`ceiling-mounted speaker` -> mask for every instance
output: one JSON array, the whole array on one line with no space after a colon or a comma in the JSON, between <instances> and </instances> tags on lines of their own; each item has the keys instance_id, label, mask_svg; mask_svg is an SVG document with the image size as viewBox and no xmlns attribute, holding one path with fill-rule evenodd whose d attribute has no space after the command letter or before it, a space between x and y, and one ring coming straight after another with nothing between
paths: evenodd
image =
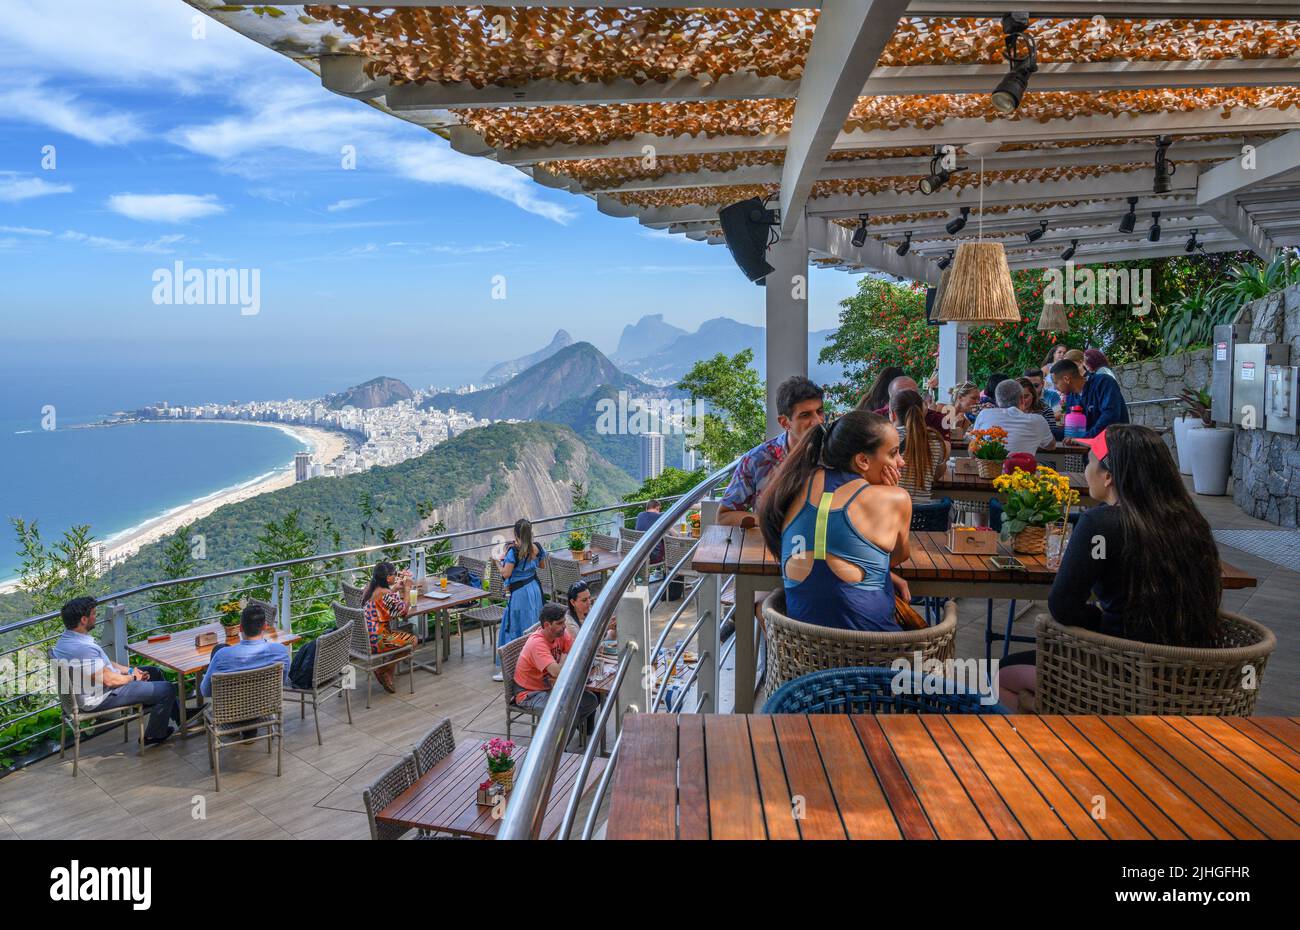
<instances>
[{"instance_id":1,"label":"ceiling-mounted speaker","mask_svg":"<svg viewBox=\"0 0 1300 930\"><path fill-rule=\"evenodd\" d=\"M776 211L765 208L763 201L756 197L729 205L718 212L726 244L735 262L748 279L753 282L761 282L773 269L765 260L771 227L777 224Z\"/></svg>"}]
</instances>

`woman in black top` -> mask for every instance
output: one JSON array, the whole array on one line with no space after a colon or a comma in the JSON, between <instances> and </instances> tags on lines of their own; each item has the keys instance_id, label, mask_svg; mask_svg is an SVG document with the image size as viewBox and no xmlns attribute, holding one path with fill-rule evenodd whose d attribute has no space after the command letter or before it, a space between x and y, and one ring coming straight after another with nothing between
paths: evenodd
<instances>
[{"instance_id":1,"label":"woman in black top","mask_svg":"<svg viewBox=\"0 0 1300 930\"><path fill-rule=\"evenodd\" d=\"M1116 424L1092 439L1079 440L1091 449L1085 473L1090 496L1100 503L1083 513L1073 531L1049 595L1048 606L1056 621L1125 639L1176 646L1212 647L1220 644L1221 565L1209 525L1186 490L1170 451L1155 431L1139 425ZM1020 692L1033 691L1036 683L1032 652L1010 657L998 674L1001 702L1013 711L1018 707Z\"/></svg>"}]
</instances>

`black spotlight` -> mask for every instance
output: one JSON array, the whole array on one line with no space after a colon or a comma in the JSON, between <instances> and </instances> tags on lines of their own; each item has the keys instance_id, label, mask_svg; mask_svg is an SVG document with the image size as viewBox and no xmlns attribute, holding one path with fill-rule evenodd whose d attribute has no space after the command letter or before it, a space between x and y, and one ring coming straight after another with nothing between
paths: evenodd
<instances>
[{"instance_id":1,"label":"black spotlight","mask_svg":"<svg viewBox=\"0 0 1300 930\"><path fill-rule=\"evenodd\" d=\"M868 213L859 214L859 223L852 236L851 240L853 247L860 248L864 245L868 237Z\"/></svg>"},{"instance_id":2,"label":"black spotlight","mask_svg":"<svg viewBox=\"0 0 1300 930\"><path fill-rule=\"evenodd\" d=\"M756 197L721 208L719 218L727 246L738 266L750 281L760 282L774 269L765 261L765 254L773 228L778 222L775 210L766 209L763 201Z\"/></svg>"},{"instance_id":3,"label":"black spotlight","mask_svg":"<svg viewBox=\"0 0 1300 930\"><path fill-rule=\"evenodd\" d=\"M1153 190L1154 194L1165 194L1171 191L1171 178L1175 174L1177 166L1168 160L1168 149L1173 141L1172 137L1166 136L1157 137L1155 160L1155 176Z\"/></svg>"},{"instance_id":4,"label":"black spotlight","mask_svg":"<svg viewBox=\"0 0 1300 930\"><path fill-rule=\"evenodd\" d=\"M1073 239L1070 244L1061 254L1061 261L1070 261L1074 256L1076 252L1078 243L1078 239Z\"/></svg>"},{"instance_id":5,"label":"black spotlight","mask_svg":"<svg viewBox=\"0 0 1300 930\"><path fill-rule=\"evenodd\" d=\"M905 239L896 249L896 254L901 257L906 256L909 252L913 234L911 230L905 233Z\"/></svg>"},{"instance_id":6,"label":"black spotlight","mask_svg":"<svg viewBox=\"0 0 1300 930\"><path fill-rule=\"evenodd\" d=\"M952 262L955 252L950 250L945 257L940 259L937 263L938 268L941 270L946 270Z\"/></svg>"},{"instance_id":7,"label":"black spotlight","mask_svg":"<svg viewBox=\"0 0 1300 930\"><path fill-rule=\"evenodd\" d=\"M960 207L960 216L954 218L945 225L945 229L949 235L955 235L961 231L967 223L971 208L967 206Z\"/></svg>"},{"instance_id":8,"label":"black spotlight","mask_svg":"<svg viewBox=\"0 0 1300 930\"><path fill-rule=\"evenodd\" d=\"M1198 233L1198 229L1192 229L1190 236L1185 246L1185 252L1190 254L1203 247L1197 240Z\"/></svg>"},{"instance_id":9,"label":"black spotlight","mask_svg":"<svg viewBox=\"0 0 1300 930\"><path fill-rule=\"evenodd\" d=\"M1040 229L1027 231L1025 235L1027 242L1032 243L1037 241L1043 237L1048 227L1048 221L1044 220L1040 222Z\"/></svg>"},{"instance_id":10,"label":"black spotlight","mask_svg":"<svg viewBox=\"0 0 1300 930\"><path fill-rule=\"evenodd\" d=\"M1155 211L1152 215L1152 223L1149 228L1147 237L1150 242L1159 242L1161 235L1161 227L1159 223L1160 211Z\"/></svg>"},{"instance_id":11,"label":"black spotlight","mask_svg":"<svg viewBox=\"0 0 1300 930\"><path fill-rule=\"evenodd\" d=\"M1119 226L1119 231L1124 234L1130 234L1134 231L1136 220L1136 207L1139 198L1135 197L1128 197L1129 212L1122 217Z\"/></svg>"},{"instance_id":12,"label":"black spotlight","mask_svg":"<svg viewBox=\"0 0 1300 930\"><path fill-rule=\"evenodd\" d=\"M1004 15L1002 19L1009 73L1001 79L991 96L992 105L1001 113L1008 114L1014 112L1019 106L1026 91L1030 76L1038 70L1035 39L1028 31L1028 12L1013 12Z\"/></svg>"},{"instance_id":13,"label":"black spotlight","mask_svg":"<svg viewBox=\"0 0 1300 930\"><path fill-rule=\"evenodd\" d=\"M930 162L929 173L918 182L918 190L923 194L929 196L944 185L950 179L952 172L940 165L942 155L935 155Z\"/></svg>"}]
</instances>

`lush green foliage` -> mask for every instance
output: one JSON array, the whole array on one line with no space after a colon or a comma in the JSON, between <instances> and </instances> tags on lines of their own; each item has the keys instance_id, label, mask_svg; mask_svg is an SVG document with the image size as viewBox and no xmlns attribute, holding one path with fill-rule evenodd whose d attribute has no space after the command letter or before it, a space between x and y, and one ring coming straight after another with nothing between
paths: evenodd
<instances>
[{"instance_id":1,"label":"lush green foliage","mask_svg":"<svg viewBox=\"0 0 1300 930\"><path fill-rule=\"evenodd\" d=\"M163 627L182 627L195 625L200 617L201 602L196 598L202 586L201 582L184 583L153 591L149 595L149 601L156 606L153 625ZM203 546L203 540L192 541L191 526L187 525L178 529L173 535L162 542L162 579L180 579L203 573L194 557L194 546Z\"/></svg>"},{"instance_id":2,"label":"lush green foliage","mask_svg":"<svg viewBox=\"0 0 1300 930\"><path fill-rule=\"evenodd\" d=\"M1164 353L1174 353L1207 344L1212 340L1214 326L1232 322L1244 304L1300 283L1300 260L1283 252L1266 265L1254 258L1218 268L1220 273L1215 279L1196 281L1170 306L1161 323L1161 340Z\"/></svg>"},{"instance_id":3,"label":"lush green foliage","mask_svg":"<svg viewBox=\"0 0 1300 930\"><path fill-rule=\"evenodd\" d=\"M627 503L655 499L662 501L685 493L690 490L707 476L707 471L702 468L692 472L688 472L675 468L666 468L661 474L644 482L641 487L621 499ZM645 508L638 508L624 512L626 525L631 529L635 524L635 518Z\"/></svg>"},{"instance_id":4,"label":"lush green foliage","mask_svg":"<svg viewBox=\"0 0 1300 930\"><path fill-rule=\"evenodd\" d=\"M753 351L746 349L731 357L719 353L710 359L697 362L679 383L678 388L687 392L693 402L704 402L707 406L698 440L687 439L691 446L699 451L707 461L721 465L727 463L764 440L766 430L766 404L764 383L752 366Z\"/></svg>"}]
</instances>

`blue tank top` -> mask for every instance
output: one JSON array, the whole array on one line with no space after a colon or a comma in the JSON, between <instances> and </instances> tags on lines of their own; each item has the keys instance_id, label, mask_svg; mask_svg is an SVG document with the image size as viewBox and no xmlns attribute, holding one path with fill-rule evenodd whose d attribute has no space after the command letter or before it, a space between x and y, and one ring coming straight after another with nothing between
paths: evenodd
<instances>
[{"instance_id":1,"label":"blue tank top","mask_svg":"<svg viewBox=\"0 0 1300 930\"><path fill-rule=\"evenodd\" d=\"M868 486L865 482L842 507L834 508L829 505L835 489L860 478L855 474L825 468L821 505L813 504L810 495L812 481L800 511L782 533L781 568L795 552L795 541L800 539L799 552L813 552L815 559L811 573L802 582L784 578L787 612L793 619L826 627L867 631L897 631L901 629L895 618L894 590L889 578L890 554L866 538L852 525L847 513L849 505ZM864 576L859 582L849 582L837 577L825 560L830 554L859 567Z\"/></svg>"}]
</instances>

